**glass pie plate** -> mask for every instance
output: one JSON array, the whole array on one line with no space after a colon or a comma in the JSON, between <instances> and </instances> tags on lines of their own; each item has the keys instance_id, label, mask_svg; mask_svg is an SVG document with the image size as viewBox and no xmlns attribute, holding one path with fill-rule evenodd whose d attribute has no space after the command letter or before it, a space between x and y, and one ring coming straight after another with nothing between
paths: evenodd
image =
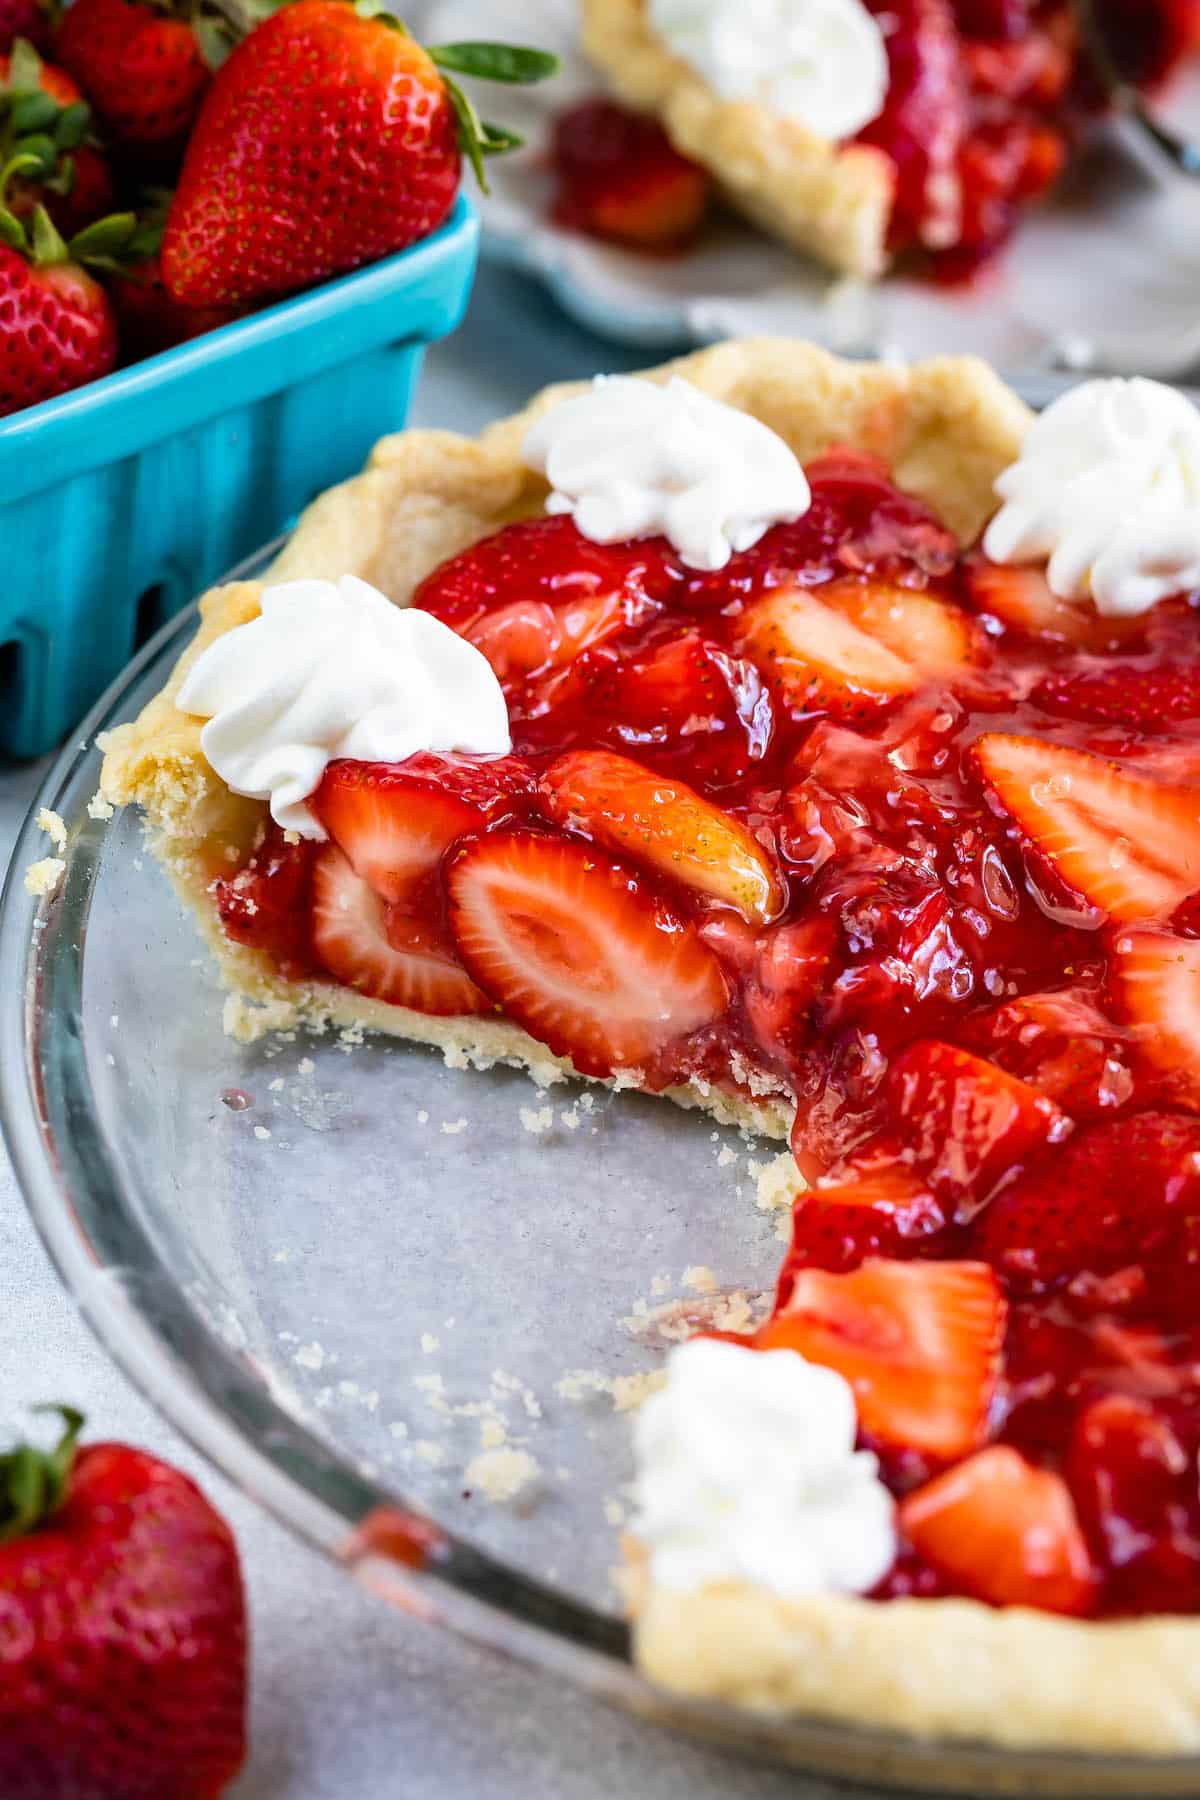
<instances>
[{"instance_id":1,"label":"glass pie plate","mask_svg":"<svg viewBox=\"0 0 1200 1800\"><path fill-rule=\"evenodd\" d=\"M55 764L38 799L66 822L65 873L51 897L28 897L21 875L48 847L31 814L13 858L0 920L0 1097L11 1154L29 1206L74 1298L111 1355L182 1431L266 1508L393 1604L576 1682L608 1701L727 1747L837 1777L924 1791L1143 1796L1200 1792L1200 1763L1102 1760L921 1742L799 1718L764 1719L688 1702L654 1689L635 1672L612 1574L631 1461L621 1381L653 1368L671 1334L770 1285L779 1257L778 1216L757 1203L756 1167L777 1153L662 1102L563 1085L542 1093L518 1072L454 1070L429 1050L388 1042L299 1035L240 1046L222 1032L222 997L194 931L144 847L135 816L91 817L99 760L95 735L132 716L159 687L195 623L185 612L147 646Z\"/></svg>"}]
</instances>

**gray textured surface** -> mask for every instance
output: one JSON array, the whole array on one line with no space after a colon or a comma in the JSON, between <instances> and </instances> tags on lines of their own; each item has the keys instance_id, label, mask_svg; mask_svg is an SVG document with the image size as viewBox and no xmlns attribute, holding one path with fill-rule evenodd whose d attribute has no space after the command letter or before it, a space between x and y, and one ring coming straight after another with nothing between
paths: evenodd
<instances>
[{"instance_id":1,"label":"gray textured surface","mask_svg":"<svg viewBox=\"0 0 1200 1800\"><path fill-rule=\"evenodd\" d=\"M237 1530L247 1572L254 1630L252 1757L236 1793L240 1800L452 1800L600 1800L617 1792L639 1800L796 1800L823 1800L834 1792L827 1785L741 1767L592 1704L566 1686L488 1657L389 1611L370 1599L209 1472L113 1370L78 1319L40 1248L0 1150L0 1419L41 1397L69 1400L87 1409L94 1433L132 1439L198 1474ZM419 398L417 422L469 429L515 407L544 380L636 363L565 324L536 290L492 271L483 277L468 324L455 340L432 354ZM39 769L0 765L0 863L37 784Z\"/></svg>"}]
</instances>

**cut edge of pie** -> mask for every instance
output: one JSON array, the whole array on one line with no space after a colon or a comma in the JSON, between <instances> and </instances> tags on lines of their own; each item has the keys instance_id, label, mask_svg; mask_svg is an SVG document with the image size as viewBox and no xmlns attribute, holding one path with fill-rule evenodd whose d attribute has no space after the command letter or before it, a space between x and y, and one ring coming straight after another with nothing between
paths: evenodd
<instances>
[{"instance_id":1,"label":"cut edge of pie","mask_svg":"<svg viewBox=\"0 0 1200 1800\"><path fill-rule=\"evenodd\" d=\"M682 60L671 54L647 22L643 0L582 0L584 50L622 102L658 117L675 149L710 172L730 202L764 231L846 273L871 279L888 267L887 236L895 192L895 171L888 156L868 144L837 144L755 103L724 100Z\"/></svg>"},{"instance_id":2,"label":"cut edge of pie","mask_svg":"<svg viewBox=\"0 0 1200 1800\"><path fill-rule=\"evenodd\" d=\"M833 1594L789 1601L762 1587L731 1583L683 1595L650 1583L639 1546L630 1545L628 1585L638 1663L650 1678L680 1693L776 1715L799 1713L929 1737L1164 1756L1200 1752L1200 1624L1182 1618L1082 1623L1023 1608L999 1610L965 1599L870 1601ZM266 816L266 804L235 797L211 770L200 749L200 721L179 711L174 698L183 674L204 645L258 613L260 585L243 582L214 590L202 604L202 626L160 695L106 739L101 791L113 804L137 803L145 812L151 846L198 920L228 989L227 1027L241 1039L299 1024L370 1029L436 1046L455 1064L515 1063L543 1083L573 1075L571 1067L510 1022L475 1018L439 1019L367 999L332 984L288 981L259 953L224 938L207 890L212 875L241 861ZM993 481L1016 456L1030 420L1028 410L985 364L971 358L944 358L906 368L846 362L799 342L762 340L720 345L648 373L656 381L674 374L771 425L806 463L837 442L871 451L888 463L898 484L927 501L965 543L975 539L994 507ZM506 523L541 512L547 485L521 463L521 444L533 418L575 388L556 387L474 439L416 430L381 440L364 472L314 501L268 575L271 580L358 574L404 605L420 580L441 562ZM753 1098L693 1086L669 1091L672 1099L780 1138L786 1135L791 1106L776 1088Z\"/></svg>"}]
</instances>

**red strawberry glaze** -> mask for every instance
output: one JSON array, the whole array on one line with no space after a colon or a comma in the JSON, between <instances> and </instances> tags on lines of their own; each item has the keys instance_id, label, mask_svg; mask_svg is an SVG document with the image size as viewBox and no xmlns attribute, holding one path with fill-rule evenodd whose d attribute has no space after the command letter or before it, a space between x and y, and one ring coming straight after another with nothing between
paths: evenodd
<instances>
[{"instance_id":1,"label":"red strawberry glaze","mask_svg":"<svg viewBox=\"0 0 1200 1800\"><path fill-rule=\"evenodd\" d=\"M374 892L375 961L420 940L486 998L594 1074L635 1061L649 1090L695 1074L736 1087L747 1065L772 1073L798 1099L794 1150L817 1187L799 1198L771 1332L791 1342L797 1293L819 1315L805 1342L836 1343L826 1307L853 1321L856 1290L837 1286L873 1267L872 1295L902 1291L896 1265L955 1264L942 1301L944 1341L971 1373L953 1416L971 1418L970 1464L878 1431L867 1437L915 1529L879 1594L966 1592L995 1605L1006 1595L944 1547L974 1533L1021 1601L1102 1615L1200 1607L1200 1092L1178 1046L1200 1041L1200 712L1197 595L1165 602L1132 626L1065 620L1032 574L999 570L968 554L868 456L837 451L809 467L813 508L712 575L686 569L663 540L600 548L562 517L515 524L432 573L415 598L493 654L510 706L515 754L471 779L449 765L333 765L314 803L334 835L341 874ZM271 832L244 869L213 884L225 929L297 973L325 974L309 926L312 849ZM1004 1535L989 1470L1012 1488L1012 1516L1037 1540L1042 1509L1055 1546L1054 1581L1040 1584ZM872 1325L871 1416L887 1423L899 1389L888 1335ZM586 969L570 963L575 920L591 930Z\"/></svg>"}]
</instances>

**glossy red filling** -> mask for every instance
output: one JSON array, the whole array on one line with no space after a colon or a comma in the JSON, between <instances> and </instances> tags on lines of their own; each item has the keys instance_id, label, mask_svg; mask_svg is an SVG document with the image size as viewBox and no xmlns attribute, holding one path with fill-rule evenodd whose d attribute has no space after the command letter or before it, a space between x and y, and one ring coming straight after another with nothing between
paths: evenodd
<instances>
[{"instance_id":1,"label":"glossy red filling","mask_svg":"<svg viewBox=\"0 0 1200 1800\"><path fill-rule=\"evenodd\" d=\"M888 242L895 253L920 252L941 280L967 277L1008 239L1023 209L1045 193L1059 176L1078 128L1104 97L1082 43L1073 0L864 0L884 26L889 64L889 88L883 111L857 138L887 155L897 183ZM564 115L556 130L552 154L559 184L555 216L568 227L645 248L677 249L692 237L703 219L706 176L672 150L661 128L608 102L592 100ZM1161 82L1200 40L1200 4L1195 0L1095 0L1095 14L1115 64L1128 79L1149 87Z\"/></svg>"},{"instance_id":2,"label":"glossy red filling","mask_svg":"<svg viewBox=\"0 0 1200 1800\"><path fill-rule=\"evenodd\" d=\"M686 569L662 540L600 548L560 517L512 525L434 572L415 599L483 649L506 688L515 750L495 763L420 756L403 765L332 764L314 801L331 842L289 845L274 828L242 871L213 883L225 929L294 973L330 976L382 1001L435 1013L503 1014L594 1075L635 1067L649 1090L697 1075L739 1090L767 1075L798 1101L793 1149L814 1186L799 1197L773 1318L757 1338L839 1366L855 1386L864 1434L901 1502L904 1549L881 1594L957 1592L1087 1615L1200 1610L1200 649L1195 595L1115 626L1053 598L1041 577L958 554L951 537L870 458L844 451L811 466L812 509L712 575Z\"/></svg>"}]
</instances>

